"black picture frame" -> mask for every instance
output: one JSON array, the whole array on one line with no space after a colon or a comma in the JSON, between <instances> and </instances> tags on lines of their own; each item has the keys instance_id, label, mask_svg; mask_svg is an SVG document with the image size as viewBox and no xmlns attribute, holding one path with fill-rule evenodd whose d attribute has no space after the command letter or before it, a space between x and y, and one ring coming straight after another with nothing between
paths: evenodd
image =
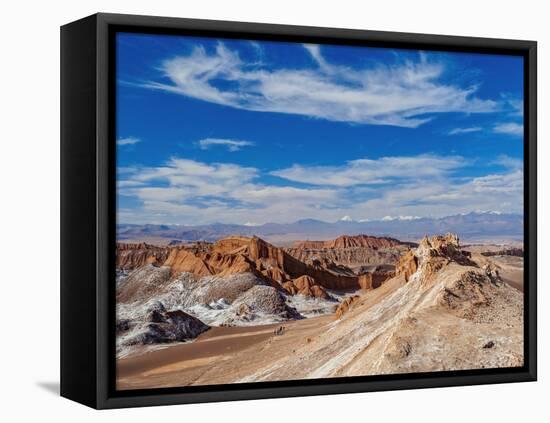
<instances>
[{"instance_id":1,"label":"black picture frame","mask_svg":"<svg viewBox=\"0 0 550 423\"><path fill-rule=\"evenodd\" d=\"M98 13L61 27L61 395L97 409L346 393L513 382L534 381L537 376L536 262L537 230L536 184L537 46L535 41L525 41L295 26ZM115 360L114 347L115 169L115 93L113 36L118 31L163 34L182 34L234 38L244 38L434 50L520 55L524 57L524 162L525 336L524 367L509 368L377 376L369 376L293 381L120 391L114 389Z\"/></svg>"}]
</instances>

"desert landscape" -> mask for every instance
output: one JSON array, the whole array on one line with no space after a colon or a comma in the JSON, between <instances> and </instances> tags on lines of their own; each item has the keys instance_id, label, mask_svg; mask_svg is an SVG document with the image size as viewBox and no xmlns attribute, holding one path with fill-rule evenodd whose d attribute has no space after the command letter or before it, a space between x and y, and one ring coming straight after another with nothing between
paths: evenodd
<instances>
[{"instance_id":1,"label":"desert landscape","mask_svg":"<svg viewBox=\"0 0 550 423\"><path fill-rule=\"evenodd\" d=\"M475 244L462 246L457 235L447 234L422 238L418 243L402 242L394 238L363 235L345 236L323 241L297 241L286 247L277 247L257 237L229 236L214 242L191 242L175 245L132 244L120 242L117 248L117 389L134 389L384 374L523 366L523 250L517 245Z\"/></svg>"},{"instance_id":2,"label":"desert landscape","mask_svg":"<svg viewBox=\"0 0 550 423\"><path fill-rule=\"evenodd\" d=\"M362 45L339 45L210 37L121 33L116 34L116 282L116 389L124 390L511 367L524 365L524 126L524 65L522 56L400 49Z\"/></svg>"}]
</instances>

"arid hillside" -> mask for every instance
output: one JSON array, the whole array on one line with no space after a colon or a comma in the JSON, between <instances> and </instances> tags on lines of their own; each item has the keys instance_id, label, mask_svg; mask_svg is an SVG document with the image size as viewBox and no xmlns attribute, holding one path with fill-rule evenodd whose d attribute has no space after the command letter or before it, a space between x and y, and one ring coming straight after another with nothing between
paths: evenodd
<instances>
[{"instance_id":1,"label":"arid hillside","mask_svg":"<svg viewBox=\"0 0 550 423\"><path fill-rule=\"evenodd\" d=\"M200 332L187 329L192 316L207 325L224 326L264 324L299 319L334 312L338 306L340 297L347 291L374 289L394 275L393 271L383 270L375 268L357 273L345 266L336 264L327 259L303 262L284 251L256 237L227 237L212 243L198 243L168 247L161 247L144 244L119 244L117 252L118 279L117 286L117 322L119 353L131 346L193 340ZM187 314L178 320L169 318L172 310L180 310Z\"/></svg>"},{"instance_id":2,"label":"arid hillside","mask_svg":"<svg viewBox=\"0 0 550 423\"><path fill-rule=\"evenodd\" d=\"M523 294L501 278L499 265L490 257L462 250L457 236L447 235L423 239L417 247L402 255L396 267L397 274L375 289L358 290L336 298L332 312L306 318L288 300L300 297L271 284L272 278L242 280L242 275L262 275L261 265L255 264L252 272L234 274L235 281L225 280L228 287L239 287L227 301L233 316L229 326L212 322L207 330L195 324L191 325L198 334L195 341L145 353L140 348L119 359L117 385L122 389L312 378L521 366L523 362ZM217 247L232 253L240 249L265 265L275 265L290 276L294 276L285 263L285 255L256 240L227 240ZM212 290L211 279L202 279L198 286L194 280L183 297L196 303L210 301L220 296ZM278 320L245 321L241 319L255 311L263 316L281 316ZM169 285L173 267L165 266L164 283ZM163 320L170 319L164 311Z\"/></svg>"}]
</instances>

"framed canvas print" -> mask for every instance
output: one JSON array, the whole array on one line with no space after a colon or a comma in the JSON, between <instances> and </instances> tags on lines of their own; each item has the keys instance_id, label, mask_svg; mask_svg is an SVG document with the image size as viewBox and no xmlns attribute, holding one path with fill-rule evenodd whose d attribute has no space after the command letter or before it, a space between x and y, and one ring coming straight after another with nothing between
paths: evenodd
<instances>
[{"instance_id":1,"label":"framed canvas print","mask_svg":"<svg viewBox=\"0 0 550 423\"><path fill-rule=\"evenodd\" d=\"M536 42L104 14L97 14L62 27L61 242L61 388L63 396L96 408L106 408L526 381L536 380Z\"/></svg>"}]
</instances>

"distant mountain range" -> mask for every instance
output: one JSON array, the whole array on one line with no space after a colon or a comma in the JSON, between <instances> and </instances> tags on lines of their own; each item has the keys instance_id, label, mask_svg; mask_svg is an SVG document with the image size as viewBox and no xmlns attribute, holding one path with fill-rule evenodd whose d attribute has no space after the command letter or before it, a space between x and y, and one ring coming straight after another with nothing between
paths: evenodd
<instances>
[{"instance_id":1,"label":"distant mountain range","mask_svg":"<svg viewBox=\"0 0 550 423\"><path fill-rule=\"evenodd\" d=\"M324 240L334 238L344 234L349 235L365 234L379 236L387 236L406 241L416 241L425 235L442 234L448 232L457 233L464 241L488 241L511 240L522 241L524 220L522 215L491 212L473 212L466 214L461 214L439 218L415 218L407 217L389 218L373 221L353 221L347 217L337 222L327 222L311 219L304 219L285 224L271 223L255 226L215 223L215 224L191 226L180 225L132 224L117 224L117 240L147 241L160 240L167 242L214 241L230 235L257 236L278 244L287 244L297 240Z\"/></svg>"}]
</instances>

